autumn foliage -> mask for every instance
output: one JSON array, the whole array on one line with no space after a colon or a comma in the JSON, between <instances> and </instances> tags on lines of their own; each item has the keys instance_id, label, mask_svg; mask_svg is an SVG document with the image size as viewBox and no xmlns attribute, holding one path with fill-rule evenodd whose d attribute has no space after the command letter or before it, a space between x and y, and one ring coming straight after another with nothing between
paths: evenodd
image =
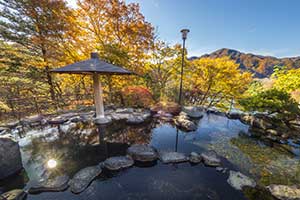
<instances>
[{"instance_id":1,"label":"autumn foliage","mask_svg":"<svg viewBox=\"0 0 300 200\"><path fill-rule=\"evenodd\" d=\"M123 102L126 106L135 107L149 108L150 106L153 102L153 96L151 92L146 87L140 86L129 86L124 88L123 87L121 94L122 92L122 98Z\"/></svg>"}]
</instances>

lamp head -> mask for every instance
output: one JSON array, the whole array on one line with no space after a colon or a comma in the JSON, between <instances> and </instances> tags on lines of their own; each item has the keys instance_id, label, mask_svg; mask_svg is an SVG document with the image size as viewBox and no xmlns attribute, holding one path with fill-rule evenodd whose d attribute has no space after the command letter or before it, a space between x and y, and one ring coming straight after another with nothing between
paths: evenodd
<instances>
[{"instance_id":1,"label":"lamp head","mask_svg":"<svg viewBox=\"0 0 300 200\"><path fill-rule=\"evenodd\" d=\"M188 29L182 29L181 31L182 35L182 39L185 40L187 38L187 34L191 31Z\"/></svg>"}]
</instances>

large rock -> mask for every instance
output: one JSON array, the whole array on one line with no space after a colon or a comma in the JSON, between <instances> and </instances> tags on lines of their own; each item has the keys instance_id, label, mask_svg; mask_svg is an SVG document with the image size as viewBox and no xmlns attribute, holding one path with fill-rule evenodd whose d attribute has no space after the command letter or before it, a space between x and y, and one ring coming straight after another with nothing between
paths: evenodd
<instances>
[{"instance_id":1,"label":"large rock","mask_svg":"<svg viewBox=\"0 0 300 200\"><path fill-rule=\"evenodd\" d=\"M101 174L102 170L100 166L96 165L98 166L92 166L82 169L74 175L74 177L70 180L69 185L71 189L72 192L76 194L83 192L96 177Z\"/></svg>"},{"instance_id":2,"label":"large rock","mask_svg":"<svg viewBox=\"0 0 300 200\"><path fill-rule=\"evenodd\" d=\"M174 152L164 151L160 151L159 153L159 157L162 162L166 164L169 163L176 163L185 162L189 159L182 153Z\"/></svg>"},{"instance_id":3,"label":"large rock","mask_svg":"<svg viewBox=\"0 0 300 200\"><path fill-rule=\"evenodd\" d=\"M185 106L183 109L183 113L184 111L187 115L188 116L192 118L202 118L203 116L203 112L201 108L193 106Z\"/></svg>"},{"instance_id":4,"label":"large rock","mask_svg":"<svg viewBox=\"0 0 300 200\"><path fill-rule=\"evenodd\" d=\"M59 117L50 118L52 119L48 120L48 123L52 125L57 125L65 123L67 120L68 122L68 119L64 117L58 116Z\"/></svg>"},{"instance_id":5,"label":"large rock","mask_svg":"<svg viewBox=\"0 0 300 200\"><path fill-rule=\"evenodd\" d=\"M22 163L21 157L20 150L18 143L13 140L9 138L0 137L0 180L17 173L23 168Z\"/></svg>"},{"instance_id":6,"label":"large rock","mask_svg":"<svg viewBox=\"0 0 300 200\"><path fill-rule=\"evenodd\" d=\"M57 192L66 190L68 187L68 185L69 177L65 175L56 177L53 179L48 180L44 182L38 183L38 184L31 187L28 192L31 194L35 194L43 192Z\"/></svg>"},{"instance_id":7,"label":"large rock","mask_svg":"<svg viewBox=\"0 0 300 200\"><path fill-rule=\"evenodd\" d=\"M230 171L229 174L229 179L228 177L227 181L231 186L237 190L242 190L243 187L247 186L251 187L255 187L256 185L255 181L254 180L239 172L234 171Z\"/></svg>"},{"instance_id":8,"label":"large rock","mask_svg":"<svg viewBox=\"0 0 300 200\"><path fill-rule=\"evenodd\" d=\"M157 152L151 147L147 145L132 145L132 146L128 148L127 153L135 160L144 162L153 161L157 160L158 156L157 157Z\"/></svg>"},{"instance_id":9,"label":"large rock","mask_svg":"<svg viewBox=\"0 0 300 200\"><path fill-rule=\"evenodd\" d=\"M219 157L217 156L216 152L212 151L209 151L201 153L201 158L202 156L205 165L213 167L216 167L221 165L221 161Z\"/></svg>"},{"instance_id":10,"label":"large rock","mask_svg":"<svg viewBox=\"0 0 300 200\"><path fill-rule=\"evenodd\" d=\"M131 167L134 163L133 159L129 156L115 156L117 157L112 157L105 160L103 164L105 168L109 169L110 170L118 170L126 168Z\"/></svg>"},{"instance_id":11,"label":"large rock","mask_svg":"<svg viewBox=\"0 0 300 200\"><path fill-rule=\"evenodd\" d=\"M182 113L174 119L175 123L178 127L183 129L187 131L193 131L197 130L197 126L194 122L190 120L188 116L184 113L180 112Z\"/></svg>"},{"instance_id":12,"label":"large rock","mask_svg":"<svg viewBox=\"0 0 300 200\"><path fill-rule=\"evenodd\" d=\"M196 164L201 162L202 160L202 156L195 152L191 152L189 157L189 161L192 163Z\"/></svg>"},{"instance_id":13,"label":"large rock","mask_svg":"<svg viewBox=\"0 0 300 200\"><path fill-rule=\"evenodd\" d=\"M27 194L27 193L20 189L16 189L12 190L3 194L0 196L0 200L22 200L26 198Z\"/></svg>"},{"instance_id":14,"label":"large rock","mask_svg":"<svg viewBox=\"0 0 300 200\"><path fill-rule=\"evenodd\" d=\"M270 185L266 187L271 193L272 195L278 199L283 200L299 200L300 198L300 190L299 186L295 186L279 185Z\"/></svg>"}]
</instances>

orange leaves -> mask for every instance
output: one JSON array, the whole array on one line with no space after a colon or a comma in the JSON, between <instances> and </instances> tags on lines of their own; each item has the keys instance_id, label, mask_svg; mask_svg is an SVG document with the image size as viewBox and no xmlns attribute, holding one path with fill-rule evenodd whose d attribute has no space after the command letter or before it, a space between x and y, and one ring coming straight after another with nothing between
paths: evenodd
<instances>
[{"instance_id":1,"label":"orange leaves","mask_svg":"<svg viewBox=\"0 0 300 200\"><path fill-rule=\"evenodd\" d=\"M146 87L140 86L129 86L122 89L122 95L125 105L135 107L149 107L153 102L153 98L151 93Z\"/></svg>"}]
</instances>

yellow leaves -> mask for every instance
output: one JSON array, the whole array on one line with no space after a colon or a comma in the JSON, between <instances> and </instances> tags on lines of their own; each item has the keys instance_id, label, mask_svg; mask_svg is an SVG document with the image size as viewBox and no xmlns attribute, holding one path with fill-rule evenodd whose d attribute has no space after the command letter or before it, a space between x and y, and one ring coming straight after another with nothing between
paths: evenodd
<instances>
[{"instance_id":1,"label":"yellow leaves","mask_svg":"<svg viewBox=\"0 0 300 200\"><path fill-rule=\"evenodd\" d=\"M190 83L186 86L192 89L196 89L202 91L208 91L208 95L213 95L219 93L226 97L236 97L240 95L246 88L252 79L251 73L246 72L242 73L239 69L237 64L233 61L226 57L221 58L215 58L217 59L205 58L199 59L192 61L189 70L187 70L188 76L190 77L189 81Z\"/></svg>"}]
</instances>

